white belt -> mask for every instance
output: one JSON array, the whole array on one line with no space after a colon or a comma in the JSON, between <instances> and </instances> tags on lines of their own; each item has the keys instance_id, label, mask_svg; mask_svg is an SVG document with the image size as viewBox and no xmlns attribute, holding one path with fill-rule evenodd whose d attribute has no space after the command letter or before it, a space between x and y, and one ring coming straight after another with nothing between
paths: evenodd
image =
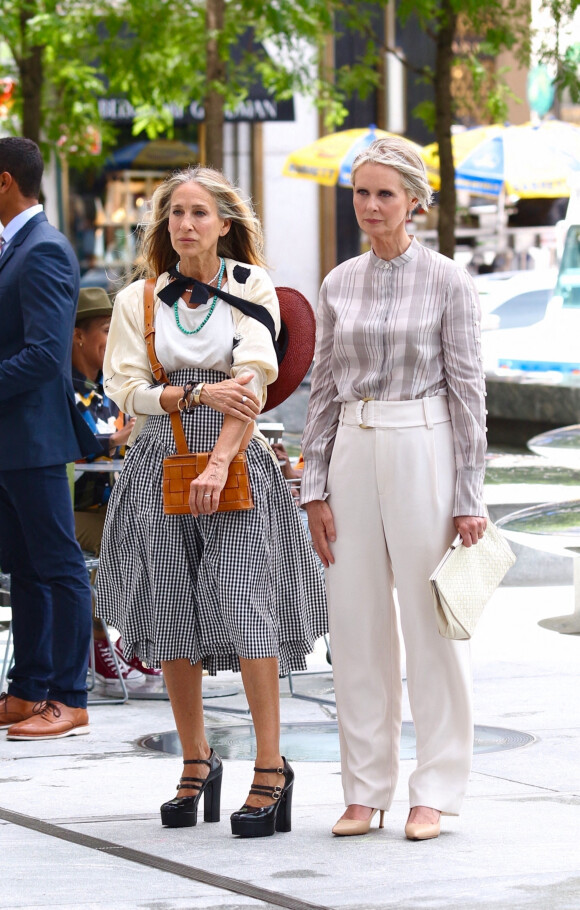
<instances>
[{"instance_id":1,"label":"white belt","mask_svg":"<svg viewBox=\"0 0 580 910\"><path fill-rule=\"evenodd\" d=\"M363 429L425 426L431 430L434 424L449 422L450 418L447 395L442 395L406 401L388 401L369 399L358 401L351 401L343 403L341 408L340 423L345 426L355 426Z\"/></svg>"}]
</instances>

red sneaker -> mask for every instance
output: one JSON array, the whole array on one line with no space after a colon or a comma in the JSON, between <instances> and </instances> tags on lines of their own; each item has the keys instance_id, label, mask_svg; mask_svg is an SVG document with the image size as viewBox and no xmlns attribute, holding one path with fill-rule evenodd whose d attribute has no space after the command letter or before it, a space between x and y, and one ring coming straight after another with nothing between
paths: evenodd
<instances>
[{"instance_id":1,"label":"red sneaker","mask_svg":"<svg viewBox=\"0 0 580 910\"><path fill-rule=\"evenodd\" d=\"M161 678L163 674L161 669L146 666L139 658L135 657L128 660L123 656L123 647L121 637L114 644L115 651L118 657L124 661L128 665L146 676L150 678Z\"/></svg>"},{"instance_id":2,"label":"red sneaker","mask_svg":"<svg viewBox=\"0 0 580 910\"><path fill-rule=\"evenodd\" d=\"M106 640L94 640L95 654L95 672L96 678L105 683L118 682L118 674L114 659L112 655ZM143 674L137 669L128 664L121 654L116 653L117 658L123 679L127 682L136 682L143 679Z\"/></svg>"}]
</instances>

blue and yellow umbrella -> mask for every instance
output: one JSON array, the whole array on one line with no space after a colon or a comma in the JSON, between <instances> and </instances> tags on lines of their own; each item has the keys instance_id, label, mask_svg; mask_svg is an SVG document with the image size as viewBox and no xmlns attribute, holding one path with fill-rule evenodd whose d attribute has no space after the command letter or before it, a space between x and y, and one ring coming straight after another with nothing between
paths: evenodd
<instances>
[{"instance_id":1,"label":"blue and yellow umbrella","mask_svg":"<svg viewBox=\"0 0 580 910\"><path fill-rule=\"evenodd\" d=\"M516 126L493 125L473 128L452 136L456 188L484 196L498 197L502 192L522 199L537 198L554 198L570 196L570 176L580 173L580 127L563 121L549 120L538 124L528 123ZM440 186L438 144L434 143L423 148L422 155L427 167L431 186L438 191Z\"/></svg>"},{"instance_id":2,"label":"blue and yellow umbrella","mask_svg":"<svg viewBox=\"0 0 580 910\"><path fill-rule=\"evenodd\" d=\"M372 125L364 129L349 129L324 136L310 144L299 149L288 156L283 167L283 175L310 180L326 186L351 186L350 179L351 166L356 156L376 139L395 136ZM411 143L420 154L421 146Z\"/></svg>"}]
</instances>

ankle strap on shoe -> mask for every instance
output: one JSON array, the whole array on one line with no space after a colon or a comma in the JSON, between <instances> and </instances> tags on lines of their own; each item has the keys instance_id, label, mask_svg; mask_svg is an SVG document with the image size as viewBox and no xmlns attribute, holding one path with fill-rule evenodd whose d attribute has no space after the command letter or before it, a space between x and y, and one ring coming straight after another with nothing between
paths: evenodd
<instances>
[{"instance_id":1,"label":"ankle strap on shoe","mask_svg":"<svg viewBox=\"0 0 580 910\"><path fill-rule=\"evenodd\" d=\"M211 767L211 755L209 759L193 759L183 760L183 765L198 763L208 765L206 766Z\"/></svg>"},{"instance_id":2,"label":"ankle strap on shoe","mask_svg":"<svg viewBox=\"0 0 580 910\"><path fill-rule=\"evenodd\" d=\"M271 773L284 774L285 770L284 766L276 768L262 768L254 767L254 773Z\"/></svg>"},{"instance_id":3,"label":"ankle strap on shoe","mask_svg":"<svg viewBox=\"0 0 580 910\"><path fill-rule=\"evenodd\" d=\"M283 787L279 786L272 787L266 786L253 785L250 790L250 794L262 796L267 796L275 800L279 799L283 791Z\"/></svg>"},{"instance_id":4,"label":"ankle strap on shoe","mask_svg":"<svg viewBox=\"0 0 580 910\"><path fill-rule=\"evenodd\" d=\"M204 784L207 778L202 779L195 777L182 777L179 783L176 788L177 790L184 789L196 789L200 790Z\"/></svg>"}]
</instances>

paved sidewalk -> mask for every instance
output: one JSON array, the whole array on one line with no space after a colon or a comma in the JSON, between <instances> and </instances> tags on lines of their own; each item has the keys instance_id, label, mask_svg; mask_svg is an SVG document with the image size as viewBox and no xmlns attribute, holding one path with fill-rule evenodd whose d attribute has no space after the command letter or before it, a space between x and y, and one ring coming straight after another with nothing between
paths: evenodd
<instances>
[{"instance_id":1,"label":"paved sidewalk","mask_svg":"<svg viewBox=\"0 0 580 910\"><path fill-rule=\"evenodd\" d=\"M501 587L493 596L473 641L476 723L533 734L534 742L526 747L475 755L468 797L461 818L444 818L439 840L409 843L402 833L408 811L407 780L415 762L404 759L396 798L383 830L374 827L366 837L333 838L329 830L343 809L338 762L293 761L296 773L292 833L257 840L236 840L230 834L228 815L244 801L251 778L250 761L225 761L221 823L167 831L160 826L158 806L172 795L182 767L177 757L145 750L137 742L145 735L174 729L169 703L157 700L134 700L125 705L92 707L90 735L45 743L0 741L0 845L3 861L0 905L7 910L44 908L86 910L198 910L240 910L244 908L311 907L354 910L486 908L577 910L580 906L580 637L561 635L538 627L538 619L573 611L573 587L567 585L550 587ZM335 719L334 708L292 698L283 683L282 721L319 722ZM206 712L211 726L248 724L247 715ZM242 691L213 701L221 706L245 707ZM311 669L329 673L322 648L313 656ZM236 882L266 890L258 900ZM21 815L40 820L36 830L23 826ZM237 681L222 676L207 686ZM206 873L225 877L212 885ZM306 682L295 677L296 690Z\"/></svg>"}]
</instances>

